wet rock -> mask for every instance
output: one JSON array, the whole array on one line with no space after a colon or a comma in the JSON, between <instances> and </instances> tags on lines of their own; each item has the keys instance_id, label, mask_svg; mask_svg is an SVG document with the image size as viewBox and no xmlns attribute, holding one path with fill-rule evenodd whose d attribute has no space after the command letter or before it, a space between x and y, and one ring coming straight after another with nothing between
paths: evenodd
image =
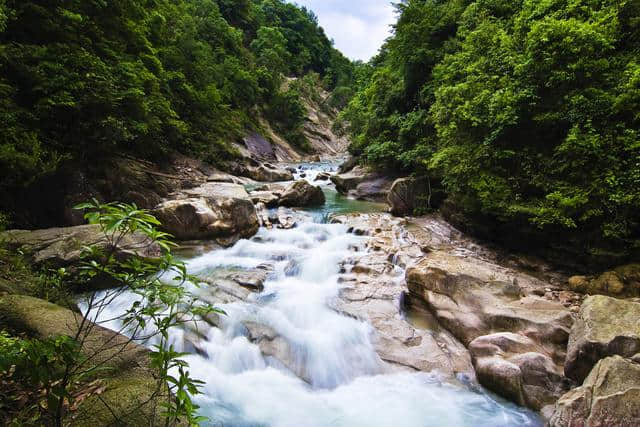
<instances>
[{"instance_id":1,"label":"wet rock","mask_svg":"<svg viewBox=\"0 0 640 427\"><path fill-rule=\"evenodd\" d=\"M564 379L561 368L554 362L545 349L529 338L525 336L508 332L502 332L488 335L477 338L468 345L479 382L489 389L521 405L539 410L548 405L555 403L560 396L568 390L569 382Z\"/></svg>"},{"instance_id":2,"label":"wet rock","mask_svg":"<svg viewBox=\"0 0 640 427\"><path fill-rule=\"evenodd\" d=\"M262 354L267 358L272 357L277 360L280 364L300 378L308 382L311 382L305 369L303 364L296 359L289 343L273 329L265 325L249 321L242 322L247 329L249 340L258 346Z\"/></svg>"},{"instance_id":3,"label":"wet rock","mask_svg":"<svg viewBox=\"0 0 640 427\"><path fill-rule=\"evenodd\" d=\"M69 266L80 262L84 246L95 246L106 250L111 248L111 242L102 231L99 225L82 225L73 227L43 229L45 230L11 230L0 234L0 242L4 242L15 249L20 249L32 258L33 262L37 264L44 263L57 267ZM126 235L115 249L117 256L124 257L135 255L150 258L161 256L161 250L159 246L153 243L143 234Z\"/></svg>"},{"instance_id":4,"label":"wet rock","mask_svg":"<svg viewBox=\"0 0 640 427\"><path fill-rule=\"evenodd\" d=\"M264 283L272 272L272 268L258 268L249 270L233 273L226 277L253 292L261 292L264 288Z\"/></svg>"},{"instance_id":5,"label":"wet rock","mask_svg":"<svg viewBox=\"0 0 640 427\"><path fill-rule=\"evenodd\" d=\"M273 224L269 212L264 204L260 202L256 204L256 211L260 227L272 228Z\"/></svg>"},{"instance_id":6,"label":"wet rock","mask_svg":"<svg viewBox=\"0 0 640 427\"><path fill-rule=\"evenodd\" d=\"M227 304L240 301L246 301L253 292L249 289L239 285L236 281L220 276L216 277L211 277L200 279L205 283L211 285L205 289L201 289L207 291L200 293L198 297L203 301L212 305Z\"/></svg>"},{"instance_id":7,"label":"wet rock","mask_svg":"<svg viewBox=\"0 0 640 427\"><path fill-rule=\"evenodd\" d=\"M314 186L303 180L301 180L293 183L287 187L281 196L279 202L281 206L290 207L296 207L319 206L325 204L325 196L321 188Z\"/></svg>"},{"instance_id":8,"label":"wet rock","mask_svg":"<svg viewBox=\"0 0 640 427\"><path fill-rule=\"evenodd\" d=\"M326 181L330 180L331 175L330 174L325 172L321 172L316 176L315 181Z\"/></svg>"},{"instance_id":9,"label":"wet rock","mask_svg":"<svg viewBox=\"0 0 640 427\"><path fill-rule=\"evenodd\" d=\"M572 390L560 398L555 406L555 410L549 422L550 427L615 426L635 426L640 425L640 365L618 355L600 360L585 380L582 386Z\"/></svg>"},{"instance_id":10,"label":"wet rock","mask_svg":"<svg viewBox=\"0 0 640 427\"><path fill-rule=\"evenodd\" d=\"M630 358L640 351L640 304L603 296L591 296L584 301L570 335L565 366L565 374L569 377L581 382L589 373L594 365L600 360L608 356L619 355Z\"/></svg>"},{"instance_id":11,"label":"wet rock","mask_svg":"<svg viewBox=\"0 0 640 427\"><path fill-rule=\"evenodd\" d=\"M272 208L277 206L279 202L279 196L269 191L254 191L249 194L251 199L254 204L262 203L268 208Z\"/></svg>"},{"instance_id":12,"label":"wet rock","mask_svg":"<svg viewBox=\"0 0 640 427\"><path fill-rule=\"evenodd\" d=\"M235 177L232 175L226 173L220 172L216 172L208 176L207 182L212 182L234 183L235 183Z\"/></svg>"},{"instance_id":13,"label":"wet rock","mask_svg":"<svg viewBox=\"0 0 640 427\"><path fill-rule=\"evenodd\" d=\"M209 183L204 186L176 195L174 200L167 200L155 208L153 212L162 223L162 228L180 240L213 239L223 246L230 246L242 238L250 237L256 233L259 227L258 219L255 208L243 187L235 184Z\"/></svg>"},{"instance_id":14,"label":"wet rock","mask_svg":"<svg viewBox=\"0 0 640 427\"><path fill-rule=\"evenodd\" d=\"M336 187L337 191L343 194L348 194L348 192L355 189L359 184L365 180L368 173L368 171L362 167L358 167L346 173L331 176L331 180Z\"/></svg>"},{"instance_id":15,"label":"wet rock","mask_svg":"<svg viewBox=\"0 0 640 427\"><path fill-rule=\"evenodd\" d=\"M286 276L297 276L300 272L300 266L298 262L292 259L288 263L285 267L284 270Z\"/></svg>"},{"instance_id":16,"label":"wet rock","mask_svg":"<svg viewBox=\"0 0 640 427\"><path fill-rule=\"evenodd\" d=\"M256 181L263 182L271 182L290 181L294 179L293 174L287 170L281 169L271 169L262 165L257 167L248 167L245 172L245 175Z\"/></svg>"},{"instance_id":17,"label":"wet rock","mask_svg":"<svg viewBox=\"0 0 640 427\"><path fill-rule=\"evenodd\" d=\"M277 224L277 228L282 229L290 229L296 227L299 223L306 222L310 221L310 217L303 214L284 207L280 207L277 211L275 220L271 221Z\"/></svg>"},{"instance_id":18,"label":"wet rock","mask_svg":"<svg viewBox=\"0 0 640 427\"><path fill-rule=\"evenodd\" d=\"M368 321L374 329L373 341L378 355L393 369L416 371L437 371L453 380L459 374L464 374L473 379L474 375L469 352L451 333L440 327L428 309L413 312L410 323L401 309L399 301L406 287L389 261L397 252L411 251L412 244L398 238L401 220L394 218L387 214L349 214L334 216L333 220L344 224L353 229L369 230L373 241L377 242L378 250L372 249L359 255L357 261L353 260L350 265L355 267L342 269L341 281L344 285L338 300L332 302L332 307L343 314ZM420 304L421 300L417 299L415 304Z\"/></svg>"}]
</instances>

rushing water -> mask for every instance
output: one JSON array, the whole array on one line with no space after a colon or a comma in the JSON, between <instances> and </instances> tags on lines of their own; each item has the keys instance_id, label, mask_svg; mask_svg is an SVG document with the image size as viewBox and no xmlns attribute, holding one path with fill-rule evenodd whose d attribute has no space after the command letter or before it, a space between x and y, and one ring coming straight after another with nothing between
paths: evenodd
<instances>
[{"instance_id":1,"label":"rushing water","mask_svg":"<svg viewBox=\"0 0 640 427\"><path fill-rule=\"evenodd\" d=\"M230 249L210 251L187 261L188 271L203 278L214 277L221 271L248 270L269 264L273 269L261 293L253 294L245 301L238 300L216 306L226 311L218 327L201 326L199 335L184 330L176 330L171 338L179 350L195 350L187 357L192 376L204 380L203 394L195 398L212 426L312 427L317 426L353 427L502 426L537 426L541 423L535 415L477 389L447 382L436 373L389 373L372 346L372 327L366 323L340 314L330 308L330 301L340 293L339 271L341 262L354 256L353 247L363 247L364 238L347 233L347 226L323 222L329 211L376 210L378 205L349 201L339 196L327 186L328 203L325 207L312 211L314 220L290 230L261 230L253 239L240 241ZM272 338L272 354L285 355L280 359L264 355L258 345L250 340L257 324ZM123 295L100 314L100 319L109 319L122 312L131 304L131 296ZM334 165L322 164L308 169L306 178L312 181L320 170L334 170ZM208 298L210 288L197 289L203 299Z\"/></svg>"}]
</instances>

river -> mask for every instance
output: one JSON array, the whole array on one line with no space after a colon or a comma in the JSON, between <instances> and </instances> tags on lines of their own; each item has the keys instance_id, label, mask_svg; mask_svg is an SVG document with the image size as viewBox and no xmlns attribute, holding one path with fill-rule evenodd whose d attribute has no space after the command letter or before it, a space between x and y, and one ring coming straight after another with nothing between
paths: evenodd
<instances>
[{"instance_id":1,"label":"river","mask_svg":"<svg viewBox=\"0 0 640 427\"><path fill-rule=\"evenodd\" d=\"M340 277L341 263L363 251L366 238L349 233L345 225L328 223L330 213L381 209L377 204L352 201L339 196L329 184L323 184L328 201L323 208L308 211L309 219L294 229L286 230L262 228L253 239L240 241L232 248L205 250L186 259L188 271L206 280L228 271L251 271L257 268L268 268L269 273L262 292L250 294L247 298L218 301L216 305L227 313L215 328L202 322L197 333L187 330L174 330L172 340L178 349L192 352L187 358L192 376L204 381L203 393L195 398L210 426L318 427L323 426L347 427L510 426L542 426L537 415L494 396L477 386L447 379L435 372L404 372L391 369L379 357L374 348L375 330L366 322L339 313L331 308L331 301L339 297L341 288ZM130 296L124 295L100 314L100 320L112 318L131 305ZM335 171L334 163L302 164L306 178L311 181L319 171ZM265 353L265 346L255 343L258 334L272 350ZM199 290L204 300L211 292L205 287Z\"/></svg>"}]
</instances>

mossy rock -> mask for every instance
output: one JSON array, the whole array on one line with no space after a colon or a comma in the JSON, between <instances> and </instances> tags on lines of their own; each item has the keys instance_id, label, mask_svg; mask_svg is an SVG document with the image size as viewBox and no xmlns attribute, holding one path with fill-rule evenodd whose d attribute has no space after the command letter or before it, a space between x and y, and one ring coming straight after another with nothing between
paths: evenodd
<instances>
[{"instance_id":1,"label":"mossy rock","mask_svg":"<svg viewBox=\"0 0 640 427\"><path fill-rule=\"evenodd\" d=\"M81 351L89 362L89 366L99 366L107 368L98 372L92 379L101 379L104 383L104 393L87 398L75 413L70 414L67 421L72 425L85 426L140 426L164 424L159 406L161 397L155 395L158 382L149 366L148 349L130 341L127 337L97 325L91 324L90 332L84 341ZM17 295L0 296L0 329L6 329L15 334L25 334L40 339L62 335L75 336L81 315L65 308L33 297Z\"/></svg>"},{"instance_id":2,"label":"mossy rock","mask_svg":"<svg viewBox=\"0 0 640 427\"><path fill-rule=\"evenodd\" d=\"M580 293L606 295L620 297L640 297L640 264L628 264L603 273L596 277L580 276L572 276L567 282L570 289Z\"/></svg>"}]
</instances>

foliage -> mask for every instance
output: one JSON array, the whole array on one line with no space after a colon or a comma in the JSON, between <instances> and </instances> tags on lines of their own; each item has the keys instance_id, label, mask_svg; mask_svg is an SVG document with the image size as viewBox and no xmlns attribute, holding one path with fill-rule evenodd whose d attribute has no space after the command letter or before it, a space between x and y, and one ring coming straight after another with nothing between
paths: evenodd
<instances>
[{"instance_id":1,"label":"foliage","mask_svg":"<svg viewBox=\"0 0 640 427\"><path fill-rule=\"evenodd\" d=\"M285 91L280 91L274 94L271 105L267 113L267 115L281 133L286 136L287 140L305 151L309 151L310 145L302 133L302 127L307 116L307 111L301 100L300 92L295 88L292 87Z\"/></svg>"},{"instance_id":2,"label":"foliage","mask_svg":"<svg viewBox=\"0 0 640 427\"><path fill-rule=\"evenodd\" d=\"M56 425L56 411L59 405L63 405L68 410L79 403L76 398L87 398L87 394L79 393L80 387L75 383L71 386L63 385L60 380L64 375L67 366L76 365L82 362L81 354L75 341L66 336L43 339L43 340L14 338L4 332L0 332L0 384L2 388L0 395L0 419L7 425L33 424ZM83 380L78 377L77 381Z\"/></svg>"},{"instance_id":3,"label":"foliage","mask_svg":"<svg viewBox=\"0 0 640 427\"><path fill-rule=\"evenodd\" d=\"M343 114L355 139L350 150L376 166L403 168L410 172L428 173L442 178L447 191L466 213L485 215L507 223L525 223L544 232L590 236L595 245L608 241L630 249L640 238L640 161L640 115L640 67L637 60L640 49L640 6L637 1L581 0L516 1L490 0L411 0L397 6L400 14L395 33L372 62L373 70L365 85L358 91Z\"/></svg>"},{"instance_id":4,"label":"foliage","mask_svg":"<svg viewBox=\"0 0 640 427\"><path fill-rule=\"evenodd\" d=\"M67 271L63 268L53 270L45 267L41 268L35 268L22 251L16 252L5 247L4 243L0 241L0 293L5 292L10 294L27 295L32 296L70 308L75 306L70 291L66 287L64 282Z\"/></svg>"}]
</instances>

